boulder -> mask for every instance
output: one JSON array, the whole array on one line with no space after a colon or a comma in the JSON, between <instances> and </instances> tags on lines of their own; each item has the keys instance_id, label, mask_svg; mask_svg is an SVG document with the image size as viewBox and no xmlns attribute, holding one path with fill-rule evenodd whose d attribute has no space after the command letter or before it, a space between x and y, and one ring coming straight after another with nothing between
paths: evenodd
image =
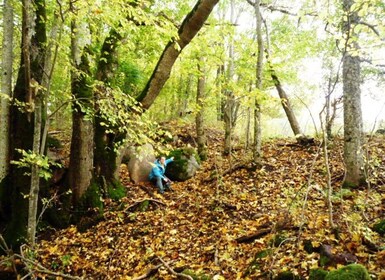
<instances>
[{"instance_id":1,"label":"boulder","mask_svg":"<svg viewBox=\"0 0 385 280\"><path fill-rule=\"evenodd\" d=\"M166 171L166 176L172 180L177 181L185 181L193 177L200 166L199 161L199 157L196 150L190 147L179 149L170 152L169 157L174 157L174 161L168 164Z\"/></svg>"},{"instance_id":2,"label":"boulder","mask_svg":"<svg viewBox=\"0 0 385 280\"><path fill-rule=\"evenodd\" d=\"M146 144L141 146L133 148L130 148L125 156L128 158L127 166L130 176L131 180L135 182L135 183L148 181L148 176L152 168L152 164L155 160L154 150L152 144Z\"/></svg>"}]
</instances>

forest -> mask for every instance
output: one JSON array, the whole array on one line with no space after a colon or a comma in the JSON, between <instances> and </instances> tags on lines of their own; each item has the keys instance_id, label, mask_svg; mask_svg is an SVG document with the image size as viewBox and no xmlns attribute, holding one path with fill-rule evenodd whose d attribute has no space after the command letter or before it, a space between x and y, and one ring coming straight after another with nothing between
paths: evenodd
<instances>
[{"instance_id":1,"label":"forest","mask_svg":"<svg viewBox=\"0 0 385 280\"><path fill-rule=\"evenodd\" d=\"M0 0L1 77L0 98L0 279L214 279L271 279L352 280L385 279L385 4L383 0L301 0L297 1L249 0L33 0ZM167 165L161 167L172 184L165 191L148 178L165 157Z\"/></svg>"}]
</instances>

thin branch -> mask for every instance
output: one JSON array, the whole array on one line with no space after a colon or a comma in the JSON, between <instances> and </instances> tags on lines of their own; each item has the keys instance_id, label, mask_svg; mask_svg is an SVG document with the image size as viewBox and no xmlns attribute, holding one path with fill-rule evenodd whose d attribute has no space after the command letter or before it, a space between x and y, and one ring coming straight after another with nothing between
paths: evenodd
<instances>
[{"instance_id":1,"label":"thin branch","mask_svg":"<svg viewBox=\"0 0 385 280\"><path fill-rule=\"evenodd\" d=\"M376 28L375 25L373 25L363 21L359 21L358 23L360 24L368 27L379 37L381 36L379 32Z\"/></svg>"},{"instance_id":2,"label":"thin branch","mask_svg":"<svg viewBox=\"0 0 385 280\"><path fill-rule=\"evenodd\" d=\"M163 266L163 264L160 264L156 266L148 269L145 273L137 277L132 279L133 280L140 280L145 279L154 274L159 268Z\"/></svg>"},{"instance_id":3,"label":"thin branch","mask_svg":"<svg viewBox=\"0 0 385 280\"><path fill-rule=\"evenodd\" d=\"M168 263L165 262L162 258L158 256L157 258L161 261L164 266L174 275L178 277L178 276L181 277L191 280L193 280L193 278L189 275L187 275L183 273L177 273L174 269L170 267Z\"/></svg>"}]
</instances>

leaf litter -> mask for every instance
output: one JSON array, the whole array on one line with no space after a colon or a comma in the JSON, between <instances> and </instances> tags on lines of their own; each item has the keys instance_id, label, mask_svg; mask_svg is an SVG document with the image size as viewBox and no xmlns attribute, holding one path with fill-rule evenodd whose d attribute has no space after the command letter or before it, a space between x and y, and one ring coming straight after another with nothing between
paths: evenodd
<instances>
[{"instance_id":1,"label":"leaf litter","mask_svg":"<svg viewBox=\"0 0 385 280\"><path fill-rule=\"evenodd\" d=\"M332 174L333 198L333 218L339 228L338 235L330 229L326 197L326 170L319 146L300 146L287 139L273 140L263 144L263 163L261 168L251 168L243 149L235 147L231 160L221 155L223 139L220 132L213 129L208 134L209 158L193 178L185 182L173 182L174 192L167 192L161 197L150 184L144 183L135 185L129 181L126 169L122 168L121 177L127 188L127 196L118 202L107 201L103 221L84 232L79 232L75 226L55 232L49 240L40 240L37 251L38 259L44 266L53 270L90 279L178 279L178 273L186 270L193 271L196 279L270 279L285 270L306 278L310 270L321 266L319 253L305 250L309 243L315 248L327 243L335 256L347 252L355 256L357 262L366 266L371 274L376 277L385 273L385 254L384 239L372 230L373 224L384 217L385 209L385 143L382 136L369 140L366 149L368 153L368 179L371 186L352 190L350 197L339 196L344 173L342 158L343 149L341 140L336 139L330 147L330 169ZM181 134L187 139L194 138L189 133L195 129L184 127L172 132ZM135 208L129 207L145 200L151 200L145 208ZM337 262L323 268L330 269L337 267ZM243 168L237 168L230 169L240 163L245 164Z\"/></svg>"}]
</instances>

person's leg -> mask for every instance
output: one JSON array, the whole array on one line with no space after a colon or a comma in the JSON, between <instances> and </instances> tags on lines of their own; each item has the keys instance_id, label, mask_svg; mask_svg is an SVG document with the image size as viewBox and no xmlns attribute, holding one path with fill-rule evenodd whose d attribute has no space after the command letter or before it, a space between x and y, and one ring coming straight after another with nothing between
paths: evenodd
<instances>
[{"instance_id":1,"label":"person's leg","mask_svg":"<svg viewBox=\"0 0 385 280\"><path fill-rule=\"evenodd\" d=\"M163 185L162 178L158 177L154 179L156 187L158 188L158 192L162 194L164 193L164 189Z\"/></svg>"},{"instance_id":2,"label":"person's leg","mask_svg":"<svg viewBox=\"0 0 385 280\"><path fill-rule=\"evenodd\" d=\"M165 190L168 190L173 191L173 189L171 187L171 179L170 181L167 177L168 180L167 181L163 180L162 181L164 185Z\"/></svg>"}]
</instances>

